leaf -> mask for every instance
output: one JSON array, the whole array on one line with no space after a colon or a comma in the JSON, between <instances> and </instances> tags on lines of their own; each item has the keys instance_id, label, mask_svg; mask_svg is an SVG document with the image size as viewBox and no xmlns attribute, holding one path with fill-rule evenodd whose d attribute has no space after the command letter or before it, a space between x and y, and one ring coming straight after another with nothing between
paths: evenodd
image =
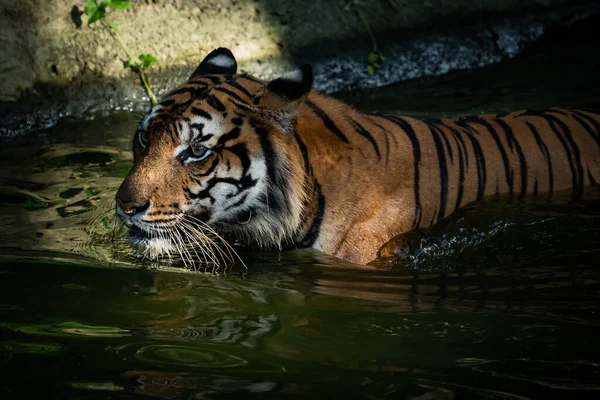
<instances>
[{"instance_id":1,"label":"leaf","mask_svg":"<svg viewBox=\"0 0 600 400\"><path fill-rule=\"evenodd\" d=\"M96 13L98 9L98 4L97 6L96 0L87 0L86 3L84 10L85 13L88 17L89 18Z\"/></svg>"},{"instance_id":2,"label":"leaf","mask_svg":"<svg viewBox=\"0 0 600 400\"><path fill-rule=\"evenodd\" d=\"M110 26L114 31L119 32L119 25L116 23L112 21L108 21Z\"/></svg>"},{"instance_id":3,"label":"leaf","mask_svg":"<svg viewBox=\"0 0 600 400\"><path fill-rule=\"evenodd\" d=\"M158 63L158 60L153 56L149 54L144 53L144 54L139 55L139 59L141 62L141 67L142 69L146 69L151 65L155 63Z\"/></svg>"},{"instance_id":4,"label":"leaf","mask_svg":"<svg viewBox=\"0 0 600 400\"><path fill-rule=\"evenodd\" d=\"M378 56L376 53L372 52L368 54L367 60L370 65L371 65L375 64L378 60Z\"/></svg>"},{"instance_id":5,"label":"leaf","mask_svg":"<svg viewBox=\"0 0 600 400\"><path fill-rule=\"evenodd\" d=\"M367 68L369 75L373 76L375 71L374 67L372 65L368 65Z\"/></svg>"},{"instance_id":6,"label":"leaf","mask_svg":"<svg viewBox=\"0 0 600 400\"><path fill-rule=\"evenodd\" d=\"M103 225L105 229L110 230L111 227L109 219L107 217L103 217L100 221Z\"/></svg>"},{"instance_id":7,"label":"leaf","mask_svg":"<svg viewBox=\"0 0 600 400\"><path fill-rule=\"evenodd\" d=\"M87 188L85 191L86 196L88 197L92 197L98 194L98 192L92 188Z\"/></svg>"},{"instance_id":8,"label":"leaf","mask_svg":"<svg viewBox=\"0 0 600 400\"><path fill-rule=\"evenodd\" d=\"M95 0L87 0L86 5L84 9L85 14L88 16L88 25L90 25L98 20L99 20L105 16L106 12L105 6L102 4L98 5Z\"/></svg>"},{"instance_id":9,"label":"leaf","mask_svg":"<svg viewBox=\"0 0 600 400\"><path fill-rule=\"evenodd\" d=\"M89 25L101 19L105 16L105 9L98 8L96 12L91 16L88 19L88 25Z\"/></svg>"},{"instance_id":10,"label":"leaf","mask_svg":"<svg viewBox=\"0 0 600 400\"><path fill-rule=\"evenodd\" d=\"M129 1L125 0L105 0L100 4L105 6L103 7L109 7L118 10L125 10L131 7L132 7L132 5Z\"/></svg>"},{"instance_id":11,"label":"leaf","mask_svg":"<svg viewBox=\"0 0 600 400\"><path fill-rule=\"evenodd\" d=\"M134 69L136 69L139 67L140 63L139 59L138 59L134 57L130 57L127 62L126 65L126 67Z\"/></svg>"}]
</instances>

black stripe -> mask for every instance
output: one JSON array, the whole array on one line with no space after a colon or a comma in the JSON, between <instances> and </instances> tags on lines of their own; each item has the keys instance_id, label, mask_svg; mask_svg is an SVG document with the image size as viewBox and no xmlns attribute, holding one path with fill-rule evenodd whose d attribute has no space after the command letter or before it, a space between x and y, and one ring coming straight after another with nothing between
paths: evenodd
<instances>
[{"instance_id":1,"label":"black stripe","mask_svg":"<svg viewBox=\"0 0 600 400\"><path fill-rule=\"evenodd\" d=\"M579 148L572 138L570 130L564 122L555 116L545 113L532 110L528 110L518 115L518 117L525 116L538 116L544 118L549 124L551 129L562 145L568 160L571 172L573 189L574 194L580 194L583 189L583 167L581 163Z\"/></svg>"},{"instance_id":2,"label":"black stripe","mask_svg":"<svg viewBox=\"0 0 600 400\"><path fill-rule=\"evenodd\" d=\"M168 131L172 143L176 143L180 141L183 122L180 120L178 120L171 124L173 128Z\"/></svg>"},{"instance_id":3,"label":"black stripe","mask_svg":"<svg viewBox=\"0 0 600 400\"><path fill-rule=\"evenodd\" d=\"M234 208L240 207L240 206L244 204L248 196L248 193L245 193L241 198L234 203L229 205L230 206L225 207L224 211L228 211Z\"/></svg>"},{"instance_id":4,"label":"black stripe","mask_svg":"<svg viewBox=\"0 0 600 400\"><path fill-rule=\"evenodd\" d=\"M307 100L305 103L309 106L314 113L320 118L326 127L330 130L344 142L349 143L347 138L339 129L326 113L314 103L311 101Z\"/></svg>"},{"instance_id":5,"label":"black stripe","mask_svg":"<svg viewBox=\"0 0 600 400\"><path fill-rule=\"evenodd\" d=\"M516 151L518 156L520 165L521 185L521 192L518 199L523 199L526 193L527 188L528 170L527 162L525 156L519 143L514 135L512 128L504 121L499 119L494 120L504 131L506 139L511 149L514 154L513 146Z\"/></svg>"},{"instance_id":6,"label":"black stripe","mask_svg":"<svg viewBox=\"0 0 600 400\"><path fill-rule=\"evenodd\" d=\"M315 179L314 183L314 187L317 197L317 209L312 222L306 234L302 240L298 242L299 247L312 247L318 238L323 220L324 215L325 211L325 197L322 192L321 186Z\"/></svg>"},{"instance_id":7,"label":"black stripe","mask_svg":"<svg viewBox=\"0 0 600 400\"><path fill-rule=\"evenodd\" d=\"M241 143L235 144L235 145L223 148L223 151L228 151L232 153L237 156L240 161L242 165L242 176L246 175L250 169L251 163L248 150L245 144Z\"/></svg>"},{"instance_id":8,"label":"black stripe","mask_svg":"<svg viewBox=\"0 0 600 400\"><path fill-rule=\"evenodd\" d=\"M218 84L222 82L221 77L212 75L202 75L198 83L202 83L201 80L206 79L210 80L212 84Z\"/></svg>"},{"instance_id":9,"label":"black stripe","mask_svg":"<svg viewBox=\"0 0 600 400\"><path fill-rule=\"evenodd\" d=\"M437 215L438 210L436 205L434 208L434 212L433 212L431 220L429 225L434 225L434 224L437 220Z\"/></svg>"},{"instance_id":10,"label":"black stripe","mask_svg":"<svg viewBox=\"0 0 600 400\"><path fill-rule=\"evenodd\" d=\"M226 183L231 185L237 188L239 194L253 187L257 184L258 180L254 179L249 175L245 175L239 180L232 178L228 177L220 178L214 177L209 179L205 184L205 188L200 191L196 194L192 193L189 189L183 189L188 193L187 197L190 199L200 199L209 198L212 204L216 200L210 195L210 191L219 183Z\"/></svg>"},{"instance_id":11,"label":"black stripe","mask_svg":"<svg viewBox=\"0 0 600 400\"><path fill-rule=\"evenodd\" d=\"M347 229L344 234L340 239L337 244L332 254L335 255L337 254L342 246L346 241L348 236L349 235L351 230L349 229Z\"/></svg>"},{"instance_id":12,"label":"black stripe","mask_svg":"<svg viewBox=\"0 0 600 400\"><path fill-rule=\"evenodd\" d=\"M232 80L229 80L223 83L230 85L246 95L248 98L252 98L254 97L246 88L236 81Z\"/></svg>"},{"instance_id":13,"label":"black stripe","mask_svg":"<svg viewBox=\"0 0 600 400\"><path fill-rule=\"evenodd\" d=\"M247 104L248 104L247 101L234 92L222 87L218 87L214 88L215 91L219 91L227 94L240 102Z\"/></svg>"},{"instance_id":14,"label":"black stripe","mask_svg":"<svg viewBox=\"0 0 600 400\"><path fill-rule=\"evenodd\" d=\"M270 211L282 212L287 211L287 204L285 200L285 196L282 191L287 189L280 187L281 183L288 181L284 179L277 179L279 175L278 171L278 156L269 138L268 131L261 127L255 127L255 130L259 138L265 162L269 181L267 184L267 205Z\"/></svg>"},{"instance_id":15,"label":"black stripe","mask_svg":"<svg viewBox=\"0 0 600 400\"><path fill-rule=\"evenodd\" d=\"M208 104L212 107L216 109L218 111L222 112L226 111L226 107L224 105L216 96L212 95L208 97L207 96L206 103Z\"/></svg>"},{"instance_id":16,"label":"black stripe","mask_svg":"<svg viewBox=\"0 0 600 400\"><path fill-rule=\"evenodd\" d=\"M384 135L386 146L386 158L385 165L387 168L389 161L390 149L389 136L390 134L385 133Z\"/></svg>"},{"instance_id":17,"label":"black stripe","mask_svg":"<svg viewBox=\"0 0 600 400\"><path fill-rule=\"evenodd\" d=\"M243 74L238 77L241 78L260 84L264 84L265 83L251 76L246 74Z\"/></svg>"},{"instance_id":18,"label":"black stripe","mask_svg":"<svg viewBox=\"0 0 600 400\"><path fill-rule=\"evenodd\" d=\"M430 127L433 125L437 132L439 134L445 145L448 153L448 156L451 162L454 163L453 155L453 151L450 142L447 137L445 131L438 126L439 125L434 122L434 120L429 120L431 121L425 121Z\"/></svg>"},{"instance_id":19,"label":"black stripe","mask_svg":"<svg viewBox=\"0 0 600 400\"><path fill-rule=\"evenodd\" d=\"M457 130L451 127L446 125L440 120L435 120L433 123L447 129L451 133L454 140L457 146L458 157L459 165L459 181L456 201L454 211L458 210L460 208L464 192L465 171L468 166L468 151L465 143L463 138Z\"/></svg>"},{"instance_id":20,"label":"black stripe","mask_svg":"<svg viewBox=\"0 0 600 400\"><path fill-rule=\"evenodd\" d=\"M192 114L197 115L195 116L200 116L208 120L212 120L212 115L209 113L201 109L194 106L192 106L190 110Z\"/></svg>"},{"instance_id":21,"label":"black stripe","mask_svg":"<svg viewBox=\"0 0 600 400\"><path fill-rule=\"evenodd\" d=\"M562 129L564 136L567 142L571 147L573 154L573 161L577 171L577 184L574 190L574 194L579 195L583 192L585 176L579 147L577 143L574 139L572 135L571 130L566 123L559 118L553 117L555 119L555 123Z\"/></svg>"},{"instance_id":22,"label":"black stripe","mask_svg":"<svg viewBox=\"0 0 600 400\"><path fill-rule=\"evenodd\" d=\"M204 177L209 175L214 171L216 167L219 163L219 157L214 157L211 165L205 171L201 173L196 173L192 168L191 172L192 180L196 183L200 185L203 183L199 180L193 178L198 177Z\"/></svg>"},{"instance_id":23,"label":"black stripe","mask_svg":"<svg viewBox=\"0 0 600 400\"><path fill-rule=\"evenodd\" d=\"M509 190L509 194L512 195L514 188L514 173L510 165L507 153L494 128L485 120L476 116L471 117L466 117L458 119L460 124L468 125L470 123L476 123L484 126L488 131L496 144L501 156L504 167L506 177L506 181Z\"/></svg>"},{"instance_id":24,"label":"black stripe","mask_svg":"<svg viewBox=\"0 0 600 400\"><path fill-rule=\"evenodd\" d=\"M225 134L220 137L219 138L217 142L216 146L223 145L227 142L234 139L238 138L240 136L241 130L240 128L236 126L232 130Z\"/></svg>"},{"instance_id":25,"label":"black stripe","mask_svg":"<svg viewBox=\"0 0 600 400\"><path fill-rule=\"evenodd\" d=\"M529 128L533 135L535 140L543 155L546 160L547 164L548 177L549 187L549 198L551 198L553 193L553 184L554 184L553 180L554 176L553 173L552 158L547 146L539 134L539 133L535 127L531 122L527 121L525 123Z\"/></svg>"},{"instance_id":26,"label":"black stripe","mask_svg":"<svg viewBox=\"0 0 600 400\"><path fill-rule=\"evenodd\" d=\"M167 107L173 105L176 101L176 99L166 99L168 100L164 100L158 103L158 105L165 107Z\"/></svg>"},{"instance_id":27,"label":"black stripe","mask_svg":"<svg viewBox=\"0 0 600 400\"><path fill-rule=\"evenodd\" d=\"M301 152L303 158L304 164L304 168L306 175L307 178L310 172L310 165L309 160L308 151L306 146L296 131L294 131L294 135L295 139L297 142Z\"/></svg>"},{"instance_id":28,"label":"black stripe","mask_svg":"<svg viewBox=\"0 0 600 400\"><path fill-rule=\"evenodd\" d=\"M200 84L202 85L185 86L178 88L173 91L168 93L167 97L183 94L189 94L193 98L198 98L205 94L207 87L205 84Z\"/></svg>"},{"instance_id":29,"label":"black stripe","mask_svg":"<svg viewBox=\"0 0 600 400\"><path fill-rule=\"evenodd\" d=\"M438 120L431 122L435 125L444 127L449 130L452 135L457 146L458 157L459 165L459 181L457 191L457 196L455 204L454 211L460 208L464 191L465 167L466 146L465 146L464 142L456 130L446 126L444 126L442 122ZM438 128L439 131L442 128Z\"/></svg>"},{"instance_id":30,"label":"black stripe","mask_svg":"<svg viewBox=\"0 0 600 400\"><path fill-rule=\"evenodd\" d=\"M458 130L450 126L445 124L442 120L434 120L434 123L449 130L457 143L458 147L462 147L465 165L468 167L469 163L467 146L462 136Z\"/></svg>"},{"instance_id":31,"label":"black stripe","mask_svg":"<svg viewBox=\"0 0 600 400\"><path fill-rule=\"evenodd\" d=\"M419 227L422 219L422 209L420 197L420 163L421 155L420 144L415 132L412 127L407 121L400 117L385 115L379 116L386 119L399 126L398 127L406 134L410 141L412 146L414 161L414 178L413 182L414 188L414 193L415 209L414 214L413 227Z\"/></svg>"},{"instance_id":32,"label":"black stripe","mask_svg":"<svg viewBox=\"0 0 600 400\"><path fill-rule=\"evenodd\" d=\"M438 156L438 164L440 175L440 191L439 208L437 208L437 219L435 212L434 214L433 221L444 217L447 204L448 180L448 168L443 144L437 127L429 124L430 130Z\"/></svg>"},{"instance_id":33,"label":"black stripe","mask_svg":"<svg viewBox=\"0 0 600 400\"><path fill-rule=\"evenodd\" d=\"M159 110L157 114L153 119L163 120L172 120L173 116L178 114L184 111L194 102L194 98L191 98L186 101L182 103L174 104L171 109L164 108Z\"/></svg>"},{"instance_id":34,"label":"black stripe","mask_svg":"<svg viewBox=\"0 0 600 400\"><path fill-rule=\"evenodd\" d=\"M370 141L376 153L379 160L381 159L380 154L380 152L377 144L375 140L371 134L361 125L356 121L354 120L349 116L346 116L347 119L353 127L357 133L364 137Z\"/></svg>"},{"instance_id":35,"label":"black stripe","mask_svg":"<svg viewBox=\"0 0 600 400\"><path fill-rule=\"evenodd\" d=\"M202 134L194 139L195 142L205 142L209 140L213 137L214 137L214 134L208 133L206 134Z\"/></svg>"},{"instance_id":36,"label":"black stripe","mask_svg":"<svg viewBox=\"0 0 600 400\"><path fill-rule=\"evenodd\" d=\"M568 116L567 112L564 110L563 110L556 108L551 108L546 110L543 112L550 113L554 113L559 114L564 116Z\"/></svg>"},{"instance_id":37,"label":"black stripe","mask_svg":"<svg viewBox=\"0 0 600 400\"><path fill-rule=\"evenodd\" d=\"M372 120L374 119L370 118L369 117L369 121L376 126L381 129L383 135L386 143L386 157L385 166L387 167L389 162L390 146L389 141L389 137L388 137L390 134L387 129L383 126ZM372 116L378 116L376 115L372 114L374 115Z\"/></svg>"},{"instance_id":38,"label":"black stripe","mask_svg":"<svg viewBox=\"0 0 600 400\"><path fill-rule=\"evenodd\" d=\"M462 130L470 141L475 155L475 159L478 179L477 200L482 199L484 195L487 182L487 172L485 156L482 149L480 144L477 139L472 133L476 131L469 125L459 125L458 121L454 122L463 129Z\"/></svg>"},{"instance_id":39,"label":"black stripe","mask_svg":"<svg viewBox=\"0 0 600 400\"><path fill-rule=\"evenodd\" d=\"M600 135L600 123L592 117L578 110L575 110L571 113L577 115L582 118L585 119L595 127L597 136L598 135Z\"/></svg>"},{"instance_id":40,"label":"black stripe","mask_svg":"<svg viewBox=\"0 0 600 400\"><path fill-rule=\"evenodd\" d=\"M595 185L594 186L598 183L597 182L593 176L589 168L589 166L587 170L588 173L588 177L590 181L591 185Z\"/></svg>"},{"instance_id":41,"label":"black stripe","mask_svg":"<svg viewBox=\"0 0 600 400\"><path fill-rule=\"evenodd\" d=\"M588 121L592 121L595 123L596 131L596 133L579 114L573 111L572 116L586 131L594 140L596 143L599 149L600 149L600 126L596 121L591 118L588 119Z\"/></svg>"},{"instance_id":42,"label":"black stripe","mask_svg":"<svg viewBox=\"0 0 600 400\"><path fill-rule=\"evenodd\" d=\"M459 209L461 204L464 191L465 170L466 166L466 147L460 136L456 133L451 130L450 131L452 134L457 146L459 166L459 181L456 201L454 211ZM461 146L465 146L464 150Z\"/></svg>"}]
</instances>

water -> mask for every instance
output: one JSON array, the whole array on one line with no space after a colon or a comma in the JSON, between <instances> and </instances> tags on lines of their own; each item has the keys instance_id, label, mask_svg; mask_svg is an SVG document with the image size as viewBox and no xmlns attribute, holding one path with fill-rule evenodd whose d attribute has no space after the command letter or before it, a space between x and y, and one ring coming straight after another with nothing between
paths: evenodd
<instances>
[{"instance_id":1,"label":"water","mask_svg":"<svg viewBox=\"0 0 600 400\"><path fill-rule=\"evenodd\" d=\"M397 242L408 255L407 261L390 258L374 266L358 267L310 251L260 252L238 248L248 268L239 265L188 272L177 259L159 264L143 263L133 257L125 240L112 226L113 196L131 162L131 137L138 117L124 112L79 119L62 119L56 126L3 144L0 156L0 398L24 398L32 393L44 398L118 399L131 398L221 399L226 398L363 398L450 399L592 398L600 391L600 272L600 192L590 188L582 200L558 195L555 203L493 199L468 207L435 227ZM548 45L540 44L523 58L504 65L428 81L410 82L392 88L342 96L365 110L397 110L410 115L440 116L538 106L560 105L599 109L598 55L585 40L597 22Z\"/></svg>"}]
</instances>

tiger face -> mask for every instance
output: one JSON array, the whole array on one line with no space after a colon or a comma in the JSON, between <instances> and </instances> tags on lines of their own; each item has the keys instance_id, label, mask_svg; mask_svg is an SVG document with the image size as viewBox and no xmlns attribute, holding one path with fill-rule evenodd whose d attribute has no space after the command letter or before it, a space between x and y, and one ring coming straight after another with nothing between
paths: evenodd
<instances>
[{"instance_id":1,"label":"tiger face","mask_svg":"<svg viewBox=\"0 0 600 400\"><path fill-rule=\"evenodd\" d=\"M301 200L304 196L302 171L295 167L298 163L289 149L296 109L312 88L312 72L308 65L267 83L245 75L236 75L237 63L230 50L220 48L208 55L185 84L171 92L141 120L133 141L134 165L116 194L116 212L130 230L129 237L133 245L152 258L177 251L187 245L202 246L203 237L197 232L207 232L217 225L242 233L262 245L279 244L294 231L301 218Z\"/></svg>"}]
</instances>

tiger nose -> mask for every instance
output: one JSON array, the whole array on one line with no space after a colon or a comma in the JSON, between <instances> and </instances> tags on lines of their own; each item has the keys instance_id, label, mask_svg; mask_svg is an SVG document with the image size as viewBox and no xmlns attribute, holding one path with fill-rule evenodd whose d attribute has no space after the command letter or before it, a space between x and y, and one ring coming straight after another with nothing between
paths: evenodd
<instances>
[{"instance_id":1,"label":"tiger nose","mask_svg":"<svg viewBox=\"0 0 600 400\"><path fill-rule=\"evenodd\" d=\"M115 197L116 201L123 211L126 214L130 216L146 211L149 207L150 203L148 202L143 205L137 202L133 201L124 201L118 197Z\"/></svg>"}]
</instances>

